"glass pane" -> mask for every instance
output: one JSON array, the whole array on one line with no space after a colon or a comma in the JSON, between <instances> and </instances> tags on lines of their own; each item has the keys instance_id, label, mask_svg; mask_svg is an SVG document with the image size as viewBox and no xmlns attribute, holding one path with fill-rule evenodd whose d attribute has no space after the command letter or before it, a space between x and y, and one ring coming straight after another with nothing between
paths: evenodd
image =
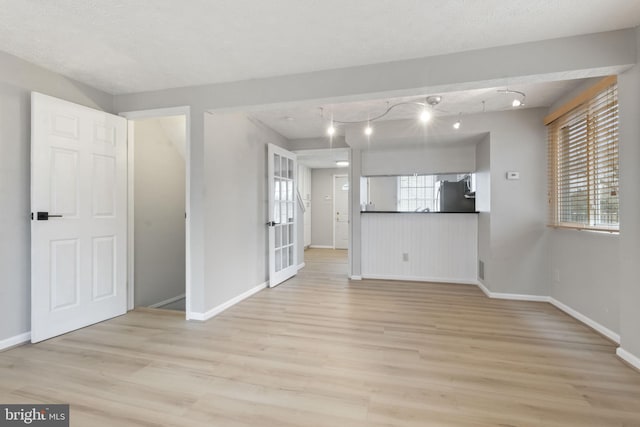
<instances>
[{"instance_id":1,"label":"glass pane","mask_svg":"<svg viewBox=\"0 0 640 427\"><path fill-rule=\"evenodd\" d=\"M280 200L281 189L280 180L276 178L274 180L274 200L276 201Z\"/></svg>"},{"instance_id":2,"label":"glass pane","mask_svg":"<svg viewBox=\"0 0 640 427\"><path fill-rule=\"evenodd\" d=\"M292 179L294 178L293 161L292 159L288 159L288 178Z\"/></svg>"},{"instance_id":3,"label":"glass pane","mask_svg":"<svg viewBox=\"0 0 640 427\"><path fill-rule=\"evenodd\" d=\"M286 178L287 176L288 178L288 163L286 158L282 157L282 168L281 172L282 172L281 176Z\"/></svg>"},{"instance_id":4,"label":"glass pane","mask_svg":"<svg viewBox=\"0 0 640 427\"><path fill-rule=\"evenodd\" d=\"M293 221L293 210L294 206L293 203L287 203L287 221L288 223L292 223Z\"/></svg>"},{"instance_id":5,"label":"glass pane","mask_svg":"<svg viewBox=\"0 0 640 427\"><path fill-rule=\"evenodd\" d=\"M289 201L293 201L294 199L293 185L293 181L291 180L289 181L287 181L287 200Z\"/></svg>"},{"instance_id":6,"label":"glass pane","mask_svg":"<svg viewBox=\"0 0 640 427\"><path fill-rule=\"evenodd\" d=\"M289 244L291 244L291 246L294 242L294 226L295 225L291 224L289 226Z\"/></svg>"},{"instance_id":7,"label":"glass pane","mask_svg":"<svg viewBox=\"0 0 640 427\"><path fill-rule=\"evenodd\" d=\"M274 205L274 212L273 221L278 222L280 222L280 202L275 202Z\"/></svg>"},{"instance_id":8,"label":"glass pane","mask_svg":"<svg viewBox=\"0 0 640 427\"><path fill-rule=\"evenodd\" d=\"M283 248L282 251L282 269L284 269L288 267L289 265L289 253L287 249L288 248Z\"/></svg>"},{"instance_id":9,"label":"glass pane","mask_svg":"<svg viewBox=\"0 0 640 427\"><path fill-rule=\"evenodd\" d=\"M286 180L281 180L281 196L280 200L287 200L287 184Z\"/></svg>"},{"instance_id":10,"label":"glass pane","mask_svg":"<svg viewBox=\"0 0 640 427\"><path fill-rule=\"evenodd\" d=\"M418 176L417 179L417 186L421 187L425 186L425 176Z\"/></svg>"},{"instance_id":11,"label":"glass pane","mask_svg":"<svg viewBox=\"0 0 640 427\"><path fill-rule=\"evenodd\" d=\"M418 188L417 191L417 195L418 199L425 199L426 196L426 192L424 188Z\"/></svg>"},{"instance_id":12,"label":"glass pane","mask_svg":"<svg viewBox=\"0 0 640 427\"><path fill-rule=\"evenodd\" d=\"M274 157L274 176L280 176L281 174L281 159L279 155L275 154Z\"/></svg>"},{"instance_id":13,"label":"glass pane","mask_svg":"<svg viewBox=\"0 0 640 427\"><path fill-rule=\"evenodd\" d=\"M275 248L278 248L282 246L282 227L280 226L276 226L275 229Z\"/></svg>"},{"instance_id":14,"label":"glass pane","mask_svg":"<svg viewBox=\"0 0 640 427\"><path fill-rule=\"evenodd\" d=\"M280 202L280 221L278 221L282 224L286 224L287 222L287 202Z\"/></svg>"},{"instance_id":15,"label":"glass pane","mask_svg":"<svg viewBox=\"0 0 640 427\"><path fill-rule=\"evenodd\" d=\"M294 248L295 247L291 246L288 248L289 256L289 266L292 266L294 262L294 254L293 250Z\"/></svg>"},{"instance_id":16,"label":"glass pane","mask_svg":"<svg viewBox=\"0 0 640 427\"><path fill-rule=\"evenodd\" d=\"M289 230L288 226L285 225L280 227L282 230L282 246L284 246L288 245L289 237Z\"/></svg>"},{"instance_id":17,"label":"glass pane","mask_svg":"<svg viewBox=\"0 0 640 427\"><path fill-rule=\"evenodd\" d=\"M280 249L277 249L275 252L275 271L277 272L281 270L282 253Z\"/></svg>"}]
</instances>

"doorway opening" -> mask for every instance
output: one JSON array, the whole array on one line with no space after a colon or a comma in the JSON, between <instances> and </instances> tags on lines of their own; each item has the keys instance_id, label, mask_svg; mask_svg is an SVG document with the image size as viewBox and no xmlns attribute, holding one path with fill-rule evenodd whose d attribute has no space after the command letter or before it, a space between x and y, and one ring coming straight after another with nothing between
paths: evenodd
<instances>
[{"instance_id":1,"label":"doorway opening","mask_svg":"<svg viewBox=\"0 0 640 427\"><path fill-rule=\"evenodd\" d=\"M308 257L315 265L319 260L345 257L346 264L350 246L350 206L349 169L350 152L349 148L335 148L333 149L312 149L295 151L298 157L298 188L305 208L302 214L302 239L304 248L302 264L306 269Z\"/></svg>"},{"instance_id":2,"label":"doorway opening","mask_svg":"<svg viewBox=\"0 0 640 427\"><path fill-rule=\"evenodd\" d=\"M189 114L182 108L155 110L122 114L129 119L128 176L128 198L129 204L128 225L129 256L128 265L128 308L145 307L186 312L188 319L189 295L188 194L189 184Z\"/></svg>"}]
</instances>

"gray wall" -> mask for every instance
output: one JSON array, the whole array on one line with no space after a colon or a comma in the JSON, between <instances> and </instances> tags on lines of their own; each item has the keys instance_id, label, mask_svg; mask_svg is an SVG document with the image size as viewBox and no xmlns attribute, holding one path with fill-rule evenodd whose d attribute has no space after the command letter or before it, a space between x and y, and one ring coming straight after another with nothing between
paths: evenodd
<instances>
[{"instance_id":1,"label":"gray wall","mask_svg":"<svg viewBox=\"0 0 640 427\"><path fill-rule=\"evenodd\" d=\"M620 146L620 216L621 220L620 237L620 323L621 347L625 350L632 353L635 357L640 358L640 312L639 306L640 300L640 288L638 276L638 260L640 260L640 192L637 187L640 182L640 120L640 66L636 65L633 69L619 76ZM637 55L640 59L640 31L637 31Z\"/></svg>"},{"instance_id":2,"label":"gray wall","mask_svg":"<svg viewBox=\"0 0 640 427\"><path fill-rule=\"evenodd\" d=\"M287 140L262 124L238 113L225 114L207 114L205 121L205 162L207 166L205 177L205 205L206 213L205 246L205 307L211 309L268 280L268 234L266 224L268 219L267 168L267 143L284 146Z\"/></svg>"},{"instance_id":3,"label":"gray wall","mask_svg":"<svg viewBox=\"0 0 640 427\"><path fill-rule=\"evenodd\" d=\"M366 176L385 175L402 175L465 172L473 171L475 167L475 145L442 147L426 145L418 148L390 149L371 151L362 151L362 175ZM378 130L382 133L382 128L387 125L392 126L396 124L390 121L378 126ZM407 122L407 126L413 126L413 122ZM394 121L403 123L406 121Z\"/></svg>"},{"instance_id":4,"label":"gray wall","mask_svg":"<svg viewBox=\"0 0 640 427\"><path fill-rule=\"evenodd\" d=\"M185 164L184 153L185 117L153 119L135 121L134 148L134 198L135 219L134 223L135 245L134 255L135 263L135 306L148 306L185 294Z\"/></svg>"},{"instance_id":5,"label":"gray wall","mask_svg":"<svg viewBox=\"0 0 640 427\"><path fill-rule=\"evenodd\" d=\"M369 191L369 201L375 205L375 210L382 211L396 211L398 207L398 176L379 176L377 177L371 177L368 179Z\"/></svg>"},{"instance_id":6,"label":"gray wall","mask_svg":"<svg viewBox=\"0 0 640 427\"><path fill-rule=\"evenodd\" d=\"M0 52L0 341L30 331L30 123L30 91L36 91L98 109L112 112L113 104L113 97L97 90L21 60L10 55Z\"/></svg>"},{"instance_id":7,"label":"gray wall","mask_svg":"<svg viewBox=\"0 0 640 427\"><path fill-rule=\"evenodd\" d=\"M478 260L485 262L485 268L484 277L486 277L490 268L487 263L491 253L491 188L491 168L490 159L491 155L490 136L487 136L483 141L476 146L476 210L479 212L478 217ZM484 278L477 277L484 284L486 284Z\"/></svg>"},{"instance_id":8,"label":"gray wall","mask_svg":"<svg viewBox=\"0 0 640 427\"><path fill-rule=\"evenodd\" d=\"M344 175L348 174L348 168L333 168L329 169L311 169L312 204L313 208L311 218L311 246L328 246L333 247L333 175Z\"/></svg>"}]
</instances>

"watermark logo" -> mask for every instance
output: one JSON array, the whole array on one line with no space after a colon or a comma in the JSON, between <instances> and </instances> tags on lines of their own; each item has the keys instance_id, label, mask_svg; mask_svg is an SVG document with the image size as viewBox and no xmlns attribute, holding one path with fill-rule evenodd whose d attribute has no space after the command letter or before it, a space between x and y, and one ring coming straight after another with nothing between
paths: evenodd
<instances>
[{"instance_id":1,"label":"watermark logo","mask_svg":"<svg viewBox=\"0 0 640 427\"><path fill-rule=\"evenodd\" d=\"M0 427L30 426L47 427L69 427L69 404L35 405L30 404L18 405L4 405L0 404Z\"/></svg>"}]
</instances>

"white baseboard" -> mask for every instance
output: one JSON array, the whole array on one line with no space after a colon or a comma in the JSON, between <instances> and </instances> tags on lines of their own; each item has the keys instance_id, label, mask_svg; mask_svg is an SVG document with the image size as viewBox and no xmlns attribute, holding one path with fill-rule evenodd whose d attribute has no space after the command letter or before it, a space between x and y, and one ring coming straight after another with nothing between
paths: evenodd
<instances>
[{"instance_id":1,"label":"white baseboard","mask_svg":"<svg viewBox=\"0 0 640 427\"><path fill-rule=\"evenodd\" d=\"M546 296L542 296L526 294L499 293L490 291L482 282L476 281L476 285L480 288L487 297L494 299L514 300L519 301L544 302L550 302L550 298Z\"/></svg>"},{"instance_id":2,"label":"white baseboard","mask_svg":"<svg viewBox=\"0 0 640 427\"><path fill-rule=\"evenodd\" d=\"M358 275L353 275L348 278L351 280L360 281L362 280L362 276Z\"/></svg>"},{"instance_id":3,"label":"white baseboard","mask_svg":"<svg viewBox=\"0 0 640 427\"><path fill-rule=\"evenodd\" d=\"M209 319L219 314L225 310L242 301L247 298L264 289L268 286L268 282L264 282L235 297L211 309L204 313L194 312L190 312L190 319L204 321Z\"/></svg>"},{"instance_id":4,"label":"white baseboard","mask_svg":"<svg viewBox=\"0 0 640 427\"><path fill-rule=\"evenodd\" d=\"M477 285L489 298L511 300L542 302L547 302L598 332L619 345L620 342L620 336L616 333L565 304L549 296L544 296L520 294L498 293L492 292L483 284L478 281Z\"/></svg>"},{"instance_id":5,"label":"white baseboard","mask_svg":"<svg viewBox=\"0 0 640 427\"><path fill-rule=\"evenodd\" d=\"M476 285L479 283L475 280L454 279L446 278L428 277L406 276L382 275L377 275L363 274L362 277L364 279L385 280L400 281L405 281L428 282L439 283L462 284L467 285L469 284Z\"/></svg>"},{"instance_id":6,"label":"white baseboard","mask_svg":"<svg viewBox=\"0 0 640 427\"><path fill-rule=\"evenodd\" d=\"M310 245L309 248L314 249L334 249L334 247L333 246L323 245Z\"/></svg>"},{"instance_id":7,"label":"white baseboard","mask_svg":"<svg viewBox=\"0 0 640 427\"><path fill-rule=\"evenodd\" d=\"M612 331L604 326L593 320L554 298L550 297L549 302L556 307L566 313L590 327L611 340L620 345L620 335Z\"/></svg>"},{"instance_id":8,"label":"white baseboard","mask_svg":"<svg viewBox=\"0 0 640 427\"><path fill-rule=\"evenodd\" d=\"M631 353L623 349L622 347L618 347L616 351L617 356L619 357L632 366L637 369L640 370L640 358L637 357Z\"/></svg>"},{"instance_id":9,"label":"white baseboard","mask_svg":"<svg viewBox=\"0 0 640 427\"><path fill-rule=\"evenodd\" d=\"M31 340L31 332L25 332L27 333L20 334L0 341L0 351L28 342Z\"/></svg>"},{"instance_id":10,"label":"white baseboard","mask_svg":"<svg viewBox=\"0 0 640 427\"><path fill-rule=\"evenodd\" d=\"M300 264L297 267L297 269L298 271L302 269L306 266L306 263L304 262Z\"/></svg>"},{"instance_id":11,"label":"white baseboard","mask_svg":"<svg viewBox=\"0 0 640 427\"><path fill-rule=\"evenodd\" d=\"M149 308L160 308L167 305L185 298L185 294L181 294L181 295L176 296L160 302L154 304L149 306Z\"/></svg>"}]
</instances>

